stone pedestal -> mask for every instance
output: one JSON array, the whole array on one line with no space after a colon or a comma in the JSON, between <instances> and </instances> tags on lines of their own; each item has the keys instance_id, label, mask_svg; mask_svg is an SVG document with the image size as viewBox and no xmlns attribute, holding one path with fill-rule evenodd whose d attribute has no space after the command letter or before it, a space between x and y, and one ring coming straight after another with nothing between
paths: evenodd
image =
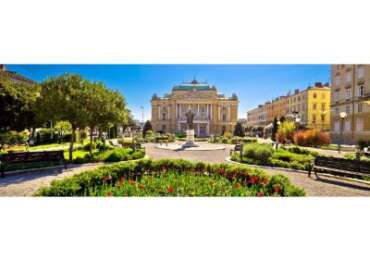
<instances>
[{"instance_id":1,"label":"stone pedestal","mask_svg":"<svg viewBox=\"0 0 370 260\"><path fill-rule=\"evenodd\" d=\"M183 148L196 147L199 145L195 143L194 138L194 129L189 129L187 130L186 131L186 141L182 146Z\"/></svg>"}]
</instances>

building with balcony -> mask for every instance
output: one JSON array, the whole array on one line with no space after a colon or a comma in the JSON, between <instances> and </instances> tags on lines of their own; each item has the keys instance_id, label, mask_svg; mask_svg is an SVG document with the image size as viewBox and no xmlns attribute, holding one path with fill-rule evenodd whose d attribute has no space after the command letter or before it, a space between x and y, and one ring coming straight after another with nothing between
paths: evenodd
<instances>
[{"instance_id":1,"label":"building with balcony","mask_svg":"<svg viewBox=\"0 0 370 260\"><path fill-rule=\"evenodd\" d=\"M331 138L333 143L340 143L355 144L359 139L370 140L370 65L359 65L343 64L341 65L331 65L331 72L332 87L331 96ZM340 113L345 112L345 117L341 120Z\"/></svg>"},{"instance_id":2,"label":"building with balcony","mask_svg":"<svg viewBox=\"0 0 370 260\"><path fill-rule=\"evenodd\" d=\"M194 129L197 136L221 135L225 132L233 132L235 126L238 118L238 106L239 102L237 97L234 93L231 97L225 97L225 95L218 93L216 87L204 82L202 83L194 80L189 83L184 83L173 87L171 93L167 94L162 97L158 97L157 95L153 95L151 102L152 110L151 120L154 131L161 132L180 133L184 133L186 129L186 114L190 109L195 114L194 121Z\"/></svg>"}]
</instances>

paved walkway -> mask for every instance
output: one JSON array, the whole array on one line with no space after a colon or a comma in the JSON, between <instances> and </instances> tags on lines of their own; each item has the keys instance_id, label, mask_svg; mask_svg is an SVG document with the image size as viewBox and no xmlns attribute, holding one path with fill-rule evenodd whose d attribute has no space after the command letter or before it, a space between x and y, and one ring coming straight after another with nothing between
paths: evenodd
<instances>
[{"instance_id":1,"label":"paved walkway","mask_svg":"<svg viewBox=\"0 0 370 260\"><path fill-rule=\"evenodd\" d=\"M303 188L306 192L307 196L370 196L370 187L352 182L323 177L318 181L307 177L307 174L288 169L284 170L268 167L258 167L264 169L270 174L282 174L288 176L292 183ZM226 145L226 150L214 151L170 151L156 148L153 144L146 144L146 151L148 156L153 159L158 159L171 158L176 159L180 158L195 161L201 161L215 163L224 163L228 162L224 159L228 156L233 145Z\"/></svg>"},{"instance_id":2,"label":"paved walkway","mask_svg":"<svg viewBox=\"0 0 370 260\"><path fill-rule=\"evenodd\" d=\"M82 172L82 171L95 169L104 164L100 163L93 163L89 164L82 164L68 165L68 169L66 169L62 166L51 169L47 169L14 175L15 176L7 176L4 178L0 178L0 196L31 196L41 187L48 186L52 180L61 179L65 177L74 175Z\"/></svg>"},{"instance_id":3,"label":"paved walkway","mask_svg":"<svg viewBox=\"0 0 370 260\"><path fill-rule=\"evenodd\" d=\"M104 164L100 163L91 163L93 164L75 165L69 165L69 168L66 170L61 167L47 170L42 170L35 172L22 174L0 178L0 196L30 196L41 187L49 185L52 180L74 175L86 170L92 170ZM276 169L269 167L258 167L264 169L270 174L284 174L296 185L304 188L308 196L370 196L370 187L340 180L329 178L323 178L319 181L308 178L307 174L291 170ZM148 156L153 159L162 159L166 158L175 159L181 158L193 161L201 161L213 163L226 163L226 158L229 154L232 145L226 145L226 150L204 151L175 151L160 149L156 148L154 144L145 144L146 150Z\"/></svg>"}]
</instances>

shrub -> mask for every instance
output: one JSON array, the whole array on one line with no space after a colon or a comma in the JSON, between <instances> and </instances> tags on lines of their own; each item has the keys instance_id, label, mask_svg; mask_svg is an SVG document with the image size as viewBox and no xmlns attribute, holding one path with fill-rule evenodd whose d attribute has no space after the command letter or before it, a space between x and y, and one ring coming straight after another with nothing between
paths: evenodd
<instances>
[{"instance_id":1,"label":"shrub","mask_svg":"<svg viewBox=\"0 0 370 260\"><path fill-rule=\"evenodd\" d=\"M293 134L295 130L295 126L294 122L288 121L283 121L278 127L276 138L278 141L279 142L284 144L290 141L291 142L293 142Z\"/></svg>"},{"instance_id":2,"label":"shrub","mask_svg":"<svg viewBox=\"0 0 370 260\"><path fill-rule=\"evenodd\" d=\"M226 131L225 133L224 131L223 137L228 139L232 138L232 134L230 132Z\"/></svg>"},{"instance_id":3,"label":"shrub","mask_svg":"<svg viewBox=\"0 0 370 260\"><path fill-rule=\"evenodd\" d=\"M120 196L130 196L134 195L147 196L198 196L213 195L216 193L210 192L214 185L219 185L215 182L222 180L224 184L219 187L230 188L230 184L236 189L240 189L244 189L245 193L238 193L235 189L232 195L263 196L304 196L304 191L300 188L293 186L287 177L280 175L270 176L266 175L263 171L240 166L234 166L227 164L216 164L194 163L184 160L170 160L166 159L161 161L143 160L135 162L118 163L108 166L104 166L92 171L88 171L60 180L54 180L49 187L40 189L35 195L40 196L109 196L113 195ZM179 189L184 188L181 192L177 191L177 187L171 187L167 186L163 187L163 183L168 183L169 178L173 180L172 185L179 185ZM122 189L129 189L134 192L122 192ZM221 195L226 196L231 194L222 192ZM149 180L156 185L150 185ZM178 181L180 177L182 181ZM195 194L194 190L198 190Z\"/></svg>"},{"instance_id":4,"label":"shrub","mask_svg":"<svg viewBox=\"0 0 370 260\"><path fill-rule=\"evenodd\" d=\"M96 149L96 145L93 141L92 143L88 143L82 146L81 149L85 151L89 151L91 150L89 149L94 150Z\"/></svg>"},{"instance_id":5,"label":"shrub","mask_svg":"<svg viewBox=\"0 0 370 260\"><path fill-rule=\"evenodd\" d=\"M253 144L247 144L243 146L243 160L244 158L244 157L249 158L255 161L260 164L266 164L272 156L273 150L271 146L267 144L257 144L251 143Z\"/></svg>"},{"instance_id":6,"label":"shrub","mask_svg":"<svg viewBox=\"0 0 370 260\"><path fill-rule=\"evenodd\" d=\"M322 131L321 131L314 129L310 129L308 130L302 130L295 132L293 140L294 140L294 144L302 146L318 146L329 145L330 143L330 138L329 133Z\"/></svg>"},{"instance_id":7,"label":"shrub","mask_svg":"<svg viewBox=\"0 0 370 260\"><path fill-rule=\"evenodd\" d=\"M5 145L10 145L23 144L27 141L28 137L28 133L27 131L19 132L13 131L10 131L6 132L0 132L0 150L2 150L3 149Z\"/></svg>"}]
</instances>

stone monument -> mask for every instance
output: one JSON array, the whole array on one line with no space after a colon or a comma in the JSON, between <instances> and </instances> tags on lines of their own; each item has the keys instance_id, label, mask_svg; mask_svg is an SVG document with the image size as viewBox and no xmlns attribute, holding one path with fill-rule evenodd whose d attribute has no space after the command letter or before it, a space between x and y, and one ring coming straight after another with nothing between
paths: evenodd
<instances>
[{"instance_id":1,"label":"stone monument","mask_svg":"<svg viewBox=\"0 0 370 260\"><path fill-rule=\"evenodd\" d=\"M186 117L187 126L186 133L186 142L181 146L184 148L195 147L199 146L194 142L194 119L195 115L190 108L186 114L185 113Z\"/></svg>"}]
</instances>

